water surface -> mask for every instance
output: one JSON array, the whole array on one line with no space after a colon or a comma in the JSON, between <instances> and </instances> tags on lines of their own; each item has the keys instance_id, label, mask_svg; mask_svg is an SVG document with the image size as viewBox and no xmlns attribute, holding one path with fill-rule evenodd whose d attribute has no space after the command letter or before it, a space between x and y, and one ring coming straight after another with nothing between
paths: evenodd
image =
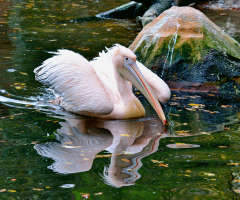
<instances>
[{"instance_id":1,"label":"water surface","mask_svg":"<svg viewBox=\"0 0 240 200\"><path fill-rule=\"evenodd\" d=\"M59 49L69 49L77 52L89 59L98 56L98 52L117 43L128 47L141 29L134 20L105 20L94 18L96 14L109 10L129 1L60 1L15 1L1 1L0 12L0 93L1 97L0 114L0 199L83 199L89 197L89 199L227 199L238 198L240 191L240 176L239 172L240 154L240 131L239 121L240 111L238 103L227 102L210 96L206 98L196 95L174 93L170 102L165 105L165 112L169 123L168 127L164 128L151 107L144 98L139 98L146 109L147 117L140 119L112 121L98 120L71 115L60 109L52 106L47 102L54 97L49 90L34 79L33 69L52 55L47 52ZM211 16L223 17L221 21L216 20L217 25L224 28L226 24L226 17L231 16L208 13L210 18L214 20ZM26 103L6 102L6 98L24 101ZM235 33L234 37L238 37L239 28L235 28ZM232 25L236 16L230 18ZM239 12L233 14L239 16Z\"/></svg>"}]
</instances>

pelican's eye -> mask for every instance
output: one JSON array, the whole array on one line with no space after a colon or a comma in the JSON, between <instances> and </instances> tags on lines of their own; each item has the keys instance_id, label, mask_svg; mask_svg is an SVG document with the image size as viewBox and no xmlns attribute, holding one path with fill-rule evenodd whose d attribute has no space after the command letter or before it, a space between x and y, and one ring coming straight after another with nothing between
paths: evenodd
<instances>
[{"instance_id":1,"label":"pelican's eye","mask_svg":"<svg viewBox=\"0 0 240 200\"><path fill-rule=\"evenodd\" d=\"M134 64L134 62L131 58L127 57L124 57L124 64L126 64L130 65Z\"/></svg>"}]
</instances>

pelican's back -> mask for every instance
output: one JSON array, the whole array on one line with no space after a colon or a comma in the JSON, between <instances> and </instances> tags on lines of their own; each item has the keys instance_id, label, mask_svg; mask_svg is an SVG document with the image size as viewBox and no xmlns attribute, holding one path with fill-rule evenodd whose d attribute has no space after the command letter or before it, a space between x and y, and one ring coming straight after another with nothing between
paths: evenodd
<instances>
[{"instance_id":1,"label":"pelican's back","mask_svg":"<svg viewBox=\"0 0 240 200\"><path fill-rule=\"evenodd\" d=\"M96 74L93 68L87 60L79 54L73 52L68 50L59 50L55 56L44 61L42 65L38 67L34 70L36 80L37 80L53 89L55 93L59 94L61 101L60 105L68 111L73 112L78 114L89 115L105 115L111 113L113 109L113 105L110 98L102 84Z\"/></svg>"}]
</instances>

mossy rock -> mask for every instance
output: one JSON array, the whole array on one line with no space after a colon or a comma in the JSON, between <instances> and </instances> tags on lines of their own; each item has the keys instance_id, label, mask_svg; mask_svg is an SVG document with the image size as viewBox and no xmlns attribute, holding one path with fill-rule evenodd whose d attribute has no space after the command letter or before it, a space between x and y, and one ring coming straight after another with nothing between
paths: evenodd
<instances>
[{"instance_id":1,"label":"mossy rock","mask_svg":"<svg viewBox=\"0 0 240 200\"><path fill-rule=\"evenodd\" d=\"M171 89L177 85L177 83L186 83L182 84L188 87L192 85L197 90L205 87L195 87L197 85L207 85L211 84L214 92L225 94L223 85L227 82L236 82L235 86L231 86L236 90L231 90L234 96L239 93L237 89L240 82L237 77L240 77L240 44L228 35L221 29L208 19L202 12L190 7L178 7L174 6L163 13L149 24L144 27L130 47L137 56L139 61L140 61L147 67L151 69L166 81L168 82ZM206 90L211 92L212 90Z\"/></svg>"}]
</instances>

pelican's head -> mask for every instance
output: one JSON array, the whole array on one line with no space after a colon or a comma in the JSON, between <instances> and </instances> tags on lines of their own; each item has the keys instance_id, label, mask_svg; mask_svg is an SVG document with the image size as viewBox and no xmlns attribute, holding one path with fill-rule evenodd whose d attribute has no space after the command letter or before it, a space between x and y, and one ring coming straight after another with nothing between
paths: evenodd
<instances>
[{"instance_id":1,"label":"pelican's head","mask_svg":"<svg viewBox=\"0 0 240 200\"><path fill-rule=\"evenodd\" d=\"M148 83L140 71L136 63L136 59L137 59L136 55L129 49L125 47L121 46L119 46L119 48L116 52L113 60L114 64L117 68L118 72L122 75L122 77L131 82L136 88L140 90L143 95L145 96L157 113L160 118L163 122L165 125L166 123L166 119L163 111L161 106L159 102Z\"/></svg>"}]
</instances>

